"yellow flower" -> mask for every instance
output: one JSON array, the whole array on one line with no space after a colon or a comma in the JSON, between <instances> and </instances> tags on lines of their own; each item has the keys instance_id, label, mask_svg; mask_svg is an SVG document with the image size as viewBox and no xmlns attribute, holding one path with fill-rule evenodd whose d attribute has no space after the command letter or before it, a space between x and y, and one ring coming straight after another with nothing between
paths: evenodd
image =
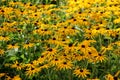
<instances>
[{"instance_id":1,"label":"yellow flower","mask_svg":"<svg viewBox=\"0 0 120 80\"><path fill-rule=\"evenodd\" d=\"M108 80L120 80L119 76L120 72L120 70L114 75L109 74L105 75L105 79Z\"/></svg>"},{"instance_id":2,"label":"yellow flower","mask_svg":"<svg viewBox=\"0 0 120 80\"><path fill-rule=\"evenodd\" d=\"M107 60L107 57L103 54L98 53L97 57L96 55L95 58L96 56L96 61L100 61L101 62Z\"/></svg>"},{"instance_id":3,"label":"yellow flower","mask_svg":"<svg viewBox=\"0 0 120 80\"><path fill-rule=\"evenodd\" d=\"M61 69L65 70L68 69L72 69L73 65L71 62L72 61L63 61L59 64L57 66L56 64L57 70L63 70Z\"/></svg>"},{"instance_id":4,"label":"yellow flower","mask_svg":"<svg viewBox=\"0 0 120 80\"><path fill-rule=\"evenodd\" d=\"M103 51L102 54L103 54L108 50L113 50L113 47L110 43L107 47L103 46L101 47L101 51Z\"/></svg>"},{"instance_id":5,"label":"yellow flower","mask_svg":"<svg viewBox=\"0 0 120 80\"><path fill-rule=\"evenodd\" d=\"M0 41L9 41L10 39L10 37L6 36L0 36Z\"/></svg>"},{"instance_id":6,"label":"yellow flower","mask_svg":"<svg viewBox=\"0 0 120 80\"><path fill-rule=\"evenodd\" d=\"M57 49L55 48L48 48L47 50L42 53L42 55L46 56L48 59L49 60L51 60L53 55L54 57L57 53Z\"/></svg>"},{"instance_id":7,"label":"yellow flower","mask_svg":"<svg viewBox=\"0 0 120 80\"><path fill-rule=\"evenodd\" d=\"M93 25L92 34L96 36L100 33L100 34L104 34L105 32L105 28L95 25L94 27Z\"/></svg>"},{"instance_id":8,"label":"yellow flower","mask_svg":"<svg viewBox=\"0 0 120 80\"><path fill-rule=\"evenodd\" d=\"M113 21L115 24L120 23L120 18L116 19Z\"/></svg>"},{"instance_id":9,"label":"yellow flower","mask_svg":"<svg viewBox=\"0 0 120 80\"><path fill-rule=\"evenodd\" d=\"M37 60L40 64L44 63L46 60L46 56L45 55L41 55Z\"/></svg>"},{"instance_id":10,"label":"yellow flower","mask_svg":"<svg viewBox=\"0 0 120 80\"><path fill-rule=\"evenodd\" d=\"M4 32L7 31L8 31L8 27L4 26L1 26L0 28L0 32L1 34L4 30Z\"/></svg>"},{"instance_id":11,"label":"yellow flower","mask_svg":"<svg viewBox=\"0 0 120 80\"><path fill-rule=\"evenodd\" d=\"M58 58L54 58L54 59L50 61L50 63L52 66L56 66L60 64L62 61L62 60Z\"/></svg>"},{"instance_id":12,"label":"yellow flower","mask_svg":"<svg viewBox=\"0 0 120 80\"><path fill-rule=\"evenodd\" d=\"M2 0L2 2L5 2L7 0Z\"/></svg>"},{"instance_id":13,"label":"yellow flower","mask_svg":"<svg viewBox=\"0 0 120 80\"><path fill-rule=\"evenodd\" d=\"M76 46L74 44L70 43L69 44L64 46L65 53L74 52L76 50Z\"/></svg>"},{"instance_id":14,"label":"yellow flower","mask_svg":"<svg viewBox=\"0 0 120 80\"><path fill-rule=\"evenodd\" d=\"M114 76L117 77L120 75L120 70L118 71L117 72Z\"/></svg>"},{"instance_id":15,"label":"yellow flower","mask_svg":"<svg viewBox=\"0 0 120 80\"><path fill-rule=\"evenodd\" d=\"M94 37L94 34L93 34L91 29L85 29L84 32L85 30L85 35L84 33L85 38L88 38L89 39Z\"/></svg>"},{"instance_id":16,"label":"yellow flower","mask_svg":"<svg viewBox=\"0 0 120 80\"><path fill-rule=\"evenodd\" d=\"M6 80L11 80L12 78L11 77L7 75L5 79Z\"/></svg>"},{"instance_id":17,"label":"yellow flower","mask_svg":"<svg viewBox=\"0 0 120 80\"><path fill-rule=\"evenodd\" d=\"M0 55L3 55L5 52L3 49L0 49Z\"/></svg>"},{"instance_id":18,"label":"yellow flower","mask_svg":"<svg viewBox=\"0 0 120 80\"><path fill-rule=\"evenodd\" d=\"M120 41L117 41L113 44L117 44L115 45L120 46Z\"/></svg>"},{"instance_id":19,"label":"yellow flower","mask_svg":"<svg viewBox=\"0 0 120 80\"><path fill-rule=\"evenodd\" d=\"M85 59L86 57L84 54L74 53L70 56L70 60L75 61L80 61Z\"/></svg>"},{"instance_id":20,"label":"yellow flower","mask_svg":"<svg viewBox=\"0 0 120 80\"><path fill-rule=\"evenodd\" d=\"M99 78L95 78L91 79L88 78L87 80L101 80Z\"/></svg>"},{"instance_id":21,"label":"yellow flower","mask_svg":"<svg viewBox=\"0 0 120 80\"><path fill-rule=\"evenodd\" d=\"M27 49L33 47L34 45L34 43L27 43L23 45L23 48Z\"/></svg>"},{"instance_id":22,"label":"yellow flower","mask_svg":"<svg viewBox=\"0 0 120 80\"><path fill-rule=\"evenodd\" d=\"M33 31L33 34L38 34L43 36L46 35L50 35L51 34L51 30L40 28L38 29Z\"/></svg>"},{"instance_id":23,"label":"yellow flower","mask_svg":"<svg viewBox=\"0 0 120 80\"><path fill-rule=\"evenodd\" d=\"M114 80L114 76L110 75L112 74L108 74L105 76L106 80Z\"/></svg>"},{"instance_id":24,"label":"yellow flower","mask_svg":"<svg viewBox=\"0 0 120 80\"><path fill-rule=\"evenodd\" d=\"M90 43L91 41L84 40L84 41L79 44L78 45L77 47L79 48L77 49L84 53L88 52L87 51L90 47Z\"/></svg>"},{"instance_id":25,"label":"yellow flower","mask_svg":"<svg viewBox=\"0 0 120 80\"><path fill-rule=\"evenodd\" d=\"M116 49L113 51L114 54L120 56L120 48Z\"/></svg>"},{"instance_id":26,"label":"yellow flower","mask_svg":"<svg viewBox=\"0 0 120 80\"><path fill-rule=\"evenodd\" d=\"M37 67L33 66L35 67L30 67L26 69L26 75L29 77L36 75L34 74L39 72L40 70L41 72L41 68Z\"/></svg>"},{"instance_id":27,"label":"yellow flower","mask_svg":"<svg viewBox=\"0 0 120 80\"><path fill-rule=\"evenodd\" d=\"M7 49L18 49L19 48L18 44L9 44L8 46L7 44Z\"/></svg>"},{"instance_id":28,"label":"yellow flower","mask_svg":"<svg viewBox=\"0 0 120 80\"><path fill-rule=\"evenodd\" d=\"M96 60L96 57L98 54L97 50L93 47L90 47L88 50L87 55L86 53L86 58L87 58L89 62L94 62L95 64Z\"/></svg>"},{"instance_id":29,"label":"yellow flower","mask_svg":"<svg viewBox=\"0 0 120 80\"><path fill-rule=\"evenodd\" d=\"M51 44L60 45L60 42L59 42L57 37L53 37L52 39L47 40L47 42Z\"/></svg>"},{"instance_id":30,"label":"yellow flower","mask_svg":"<svg viewBox=\"0 0 120 80\"><path fill-rule=\"evenodd\" d=\"M13 77L12 80L23 80L18 76L20 75L17 75Z\"/></svg>"},{"instance_id":31,"label":"yellow flower","mask_svg":"<svg viewBox=\"0 0 120 80\"><path fill-rule=\"evenodd\" d=\"M39 67L42 69L48 69L50 67L49 63L47 64L45 64Z\"/></svg>"},{"instance_id":32,"label":"yellow flower","mask_svg":"<svg viewBox=\"0 0 120 80\"><path fill-rule=\"evenodd\" d=\"M9 67L14 68L18 69L16 70L21 70L23 68L22 63L18 63L18 61L15 61L14 64L13 64Z\"/></svg>"},{"instance_id":33,"label":"yellow flower","mask_svg":"<svg viewBox=\"0 0 120 80\"><path fill-rule=\"evenodd\" d=\"M0 78L6 75L6 73L0 73Z\"/></svg>"},{"instance_id":34,"label":"yellow flower","mask_svg":"<svg viewBox=\"0 0 120 80\"><path fill-rule=\"evenodd\" d=\"M78 68L76 69L75 69L73 73L80 78L81 77L82 78L86 78L88 74L90 74L89 70L88 70L84 68L80 69Z\"/></svg>"}]
</instances>

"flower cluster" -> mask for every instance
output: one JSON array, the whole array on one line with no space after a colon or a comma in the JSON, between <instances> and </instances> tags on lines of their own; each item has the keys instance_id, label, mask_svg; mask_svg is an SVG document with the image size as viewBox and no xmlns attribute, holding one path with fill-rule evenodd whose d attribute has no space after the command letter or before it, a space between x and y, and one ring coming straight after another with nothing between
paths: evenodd
<instances>
[{"instance_id":1,"label":"flower cluster","mask_svg":"<svg viewBox=\"0 0 120 80\"><path fill-rule=\"evenodd\" d=\"M120 8L119 10L120 4L120 0L67 0L59 6L53 3L56 3L56 0L53 0L52 3L51 4L37 4L30 2L14 1L10 1L2 0L2 2L0 5L0 65L0 79L4 80L34 80L32 79L39 80L79 80L77 79L84 80L120 80L120 25Z\"/></svg>"}]
</instances>

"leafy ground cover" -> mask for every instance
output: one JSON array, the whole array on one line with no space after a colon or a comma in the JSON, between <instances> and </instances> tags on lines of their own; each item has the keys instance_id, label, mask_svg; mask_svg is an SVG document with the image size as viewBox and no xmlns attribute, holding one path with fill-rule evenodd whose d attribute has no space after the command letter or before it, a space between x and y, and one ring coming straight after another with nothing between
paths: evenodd
<instances>
[{"instance_id":1,"label":"leafy ground cover","mask_svg":"<svg viewBox=\"0 0 120 80\"><path fill-rule=\"evenodd\" d=\"M0 80L120 80L120 0L66 0L62 1L58 0L19 0L15 1L11 0L1 0L0 3Z\"/></svg>"}]
</instances>

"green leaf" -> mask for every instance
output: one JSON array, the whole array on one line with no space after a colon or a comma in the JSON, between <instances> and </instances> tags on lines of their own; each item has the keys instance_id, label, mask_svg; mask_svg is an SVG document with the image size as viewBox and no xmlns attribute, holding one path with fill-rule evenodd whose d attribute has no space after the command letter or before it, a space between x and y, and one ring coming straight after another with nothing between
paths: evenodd
<instances>
[{"instance_id":1,"label":"green leaf","mask_svg":"<svg viewBox=\"0 0 120 80\"><path fill-rule=\"evenodd\" d=\"M25 57L23 53L20 57L23 59L25 59Z\"/></svg>"},{"instance_id":2,"label":"green leaf","mask_svg":"<svg viewBox=\"0 0 120 80\"><path fill-rule=\"evenodd\" d=\"M23 29L26 29L27 24L24 24L23 27Z\"/></svg>"},{"instance_id":3,"label":"green leaf","mask_svg":"<svg viewBox=\"0 0 120 80\"><path fill-rule=\"evenodd\" d=\"M12 58L11 56L9 60L12 61L14 61L19 58L15 56L12 56Z\"/></svg>"},{"instance_id":4,"label":"green leaf","mask_svg":"<svg viewBox=\"0 0 120 80\"><path fill-rule=\"evenodd\" d=\"M12 56L16 55L16 53L14 49L9 50L7 51L8 53L7 57L8 56Z\"/></svg>"}]
</instances>

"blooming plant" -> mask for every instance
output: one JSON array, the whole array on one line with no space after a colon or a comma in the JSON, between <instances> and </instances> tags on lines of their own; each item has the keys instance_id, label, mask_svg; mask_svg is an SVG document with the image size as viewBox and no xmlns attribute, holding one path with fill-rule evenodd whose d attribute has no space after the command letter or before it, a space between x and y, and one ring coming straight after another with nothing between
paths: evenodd
<instances>
[{"instance_id":1,"label":"blooming plant","mask_svg":"<svg viewBox=\"0 0 120 80\"><path fill-rule=\"evenodd\" d=\"M120 80L120 11L120 0L0 0L0 80Z\"/></svg>"}]
</instances>

